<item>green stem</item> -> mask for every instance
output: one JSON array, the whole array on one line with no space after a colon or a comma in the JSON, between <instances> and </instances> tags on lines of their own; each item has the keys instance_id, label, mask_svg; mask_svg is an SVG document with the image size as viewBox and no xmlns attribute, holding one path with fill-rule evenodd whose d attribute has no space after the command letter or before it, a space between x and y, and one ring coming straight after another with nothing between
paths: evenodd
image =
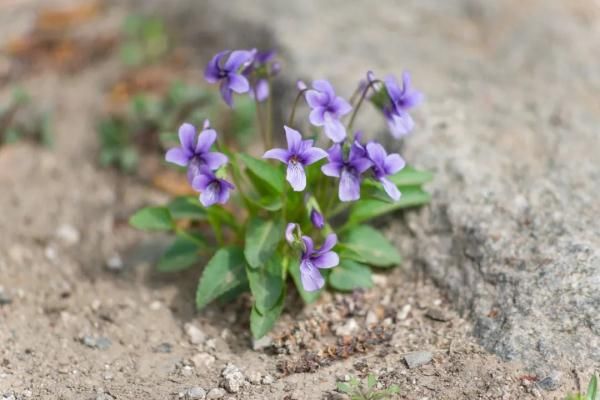
<instances>
[{"instance_id":1,"label":"green stem","mask_svg":"<svg viewBox=\"0 0 600 400\"><path fill-rule=\"evenodd\" d=\"M351 132L354 121L359 110L366 97L368 90L372 88L376 83L380 83L382 81L378 80L373 80L365 87L357 104L352 113L347 129L348 132Z\"/></svg>"},{"instance_id":2,"label":"green stem","mask_svg":"<svg viewBox=\"0 0 600 400\"><path fill-rule=\"evenodd\" d=\"M258 126L261 136L261 138L263 142L263 145L266 149L267 143L266 132L264 127L264 123L260 110L260 104L258 100L257 100L255 95L255 109Z\"/></svg>"},{"instance_id":3,"label":"green stem","mask_svg":"<svg viewBox=\"0 0 600 400\"><path fill-rule=\"evenodd\" d=\"M272 135L273 122L272 117L273 119L272 84L270 72L271 71L267 71L267 78L269 94L267 98L267 104L266 139L267 141L266 146L267 146L265 150L271 149L273 140Z\"/></svg>"},{"instance_id":4,"label":"green stem","mask_svg":"<svg viewBox=\"0 0 600 400\"><path fill-rule=\"evenodd\" d=\"M307 87L306 89L304 89L300 90L295 99L291 112L290 116L289 116L287 125L291 127L293 127L294 120L297 107L301 98L308 89Z\"/></svg>"}]
</instances>

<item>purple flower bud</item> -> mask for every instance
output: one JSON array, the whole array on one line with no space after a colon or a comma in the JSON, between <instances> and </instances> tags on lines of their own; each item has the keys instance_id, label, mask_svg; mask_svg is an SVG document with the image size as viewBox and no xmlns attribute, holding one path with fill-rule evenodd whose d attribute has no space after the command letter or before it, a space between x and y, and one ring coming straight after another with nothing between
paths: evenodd
<instances>
[{"instance_id":1,"label":"purple flower bud","mask_svg":"<svg viewBox=\"0 0 600 400\"><path fill-rule=\"evenodd\" d=\"M188 166L188 180L191 184L196 176L204 170L215 170L229 161L226 155L219 152L211 152L210 149L216 139L216 131L212 129L204 129L196 139L196 130L194 126L188 123L181 124L178 134L181 146L169 149L165 157L166 161L182 166ZM204 125L208 124L206 120Z\"/></svg>"},{"instance_id":2,"label":"purple flower bud","mask_svg":"<svg viewBox=\"0 0 600 400\"><path fill-rule=\"evenodd\" d=\"M285 231L285 238L288 243L288 244L292 245L296 242L296 238L294 236L294 230L299 226L295 223L288 223L288 224Z\"/></svg>"},{"instance_id":3,"label":"purple flower bud","mask_svg":"<svg viewBox=\"0 0 600 400\"><path fill-rule=\"evenodd\" d=\"M312 225L318 229L323 229L323 228L325 224L323 215L316 210L317 209L312 209L310 214L310 218Z\"/></svg>"},{"instance_id":4,"label":"purple flower bud","mask_svg":"<svg viewBox=\"0 0 600 400\"><path fill-rule=\"evenodd\" d=\"M351 111L352 107L346 100L341 97L337 96L331 84L325 80L318 80L313 82L313 89L306 92L306 100L308 104L312 109L309 118L312 125L319 126L324 126L325 133L330 139L336 143L342 142L346 137L346 130L340 119L343 115L347 114Z\"/></svg>"},{"instance_id":5,"label":"purple flower bud","mask_svg":"<svg viewBox=\"0 0 600 400\"><path fill-rule=\"evenodd\" d=\"M296 86L299 91L302 91L307 89L308 88L305 82L301 81L303 80L299 80L296 82Z\"/></svg>"},{"instance_id":6,"label":"purple flower bud","mask_svg":"<svg viewBox=\"0 0 600 400\"><path fill-rule=\"evenodd\" d=\"M309 237L305 236L301 237L304 244L304 250L301 257L300 267L301 281L304 289L309 292L318 290L324 286L325 281L318 269L325 269L334 267L339 264L339 255L332 250L337 242L337 236L332 233L327 236L321 248L315 250L313 240Z\"/></svg>"},{"instance_id":7,"label":"purple flower bud","mask_svg":"<svg viewBox=\"0 0 600 400\"><path fill-rule=\"evenodd\" d=\"M288 150L277 148L269 150L262 157L267 158L276 159L287 164L287 171L286 178L292 187L294 191L303 191L306 186L306 175L304 169L305 166L312 164L326 157L327 153L321 149L313 146L314 140L302 140L301 133L284 125L288 146Z\"/></svg>"}]
</instances>

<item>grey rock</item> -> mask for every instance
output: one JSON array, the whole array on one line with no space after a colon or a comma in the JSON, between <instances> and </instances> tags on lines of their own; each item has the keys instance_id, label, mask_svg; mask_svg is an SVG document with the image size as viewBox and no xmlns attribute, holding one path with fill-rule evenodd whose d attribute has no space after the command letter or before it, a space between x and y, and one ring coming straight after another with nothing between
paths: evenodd
<instances>
[{"instance_id":1,"label":"grey rock","mask_svg":"<svg viewBox=\"0 0 600 400\"><path fill-rule=\"evenodd\" d=\"M108 270L115 271L119 271L123 270L124 266L123 260L119 254L114 254L109 257L105 260L105 265Z\"/></svg>"},{"instance_id":2,"label":"grey rock","mask_svg":"<svg viewBox=\"0 0 600 400\"><path fill-rule=\"evenodd\" d=\"M232 364L227 364L223 370L221 374L223 378L223 385L226 390L231 393L235 393L239 392L245 381L245 377L238 367Z\"/></svg>"},{"instance_id":3,"label":"grey rock","mask_svg":"<svg viewBox=\"0 0 600 400\"><path fill-rule=\"evenodd\" d=\"M198 353L191 358L192 363L197 367L204 367L204 368L208 367L214 363L216 358L212 355L207 353Z\"/></svg>"},{"instance_id":4,"label":"grey rock","mask_svg":"<svg viewBox=\"0 0 600 400\"><path fill-rule=\"evenodd\" d=\"M262 377L260 372L256 371L252 371L252 372L247 373L246 379L252 384L257 385L261 383Z\"/></svg>"},{"instance_id":5,"label":"grey rock","mask_svg":"<svg viewBox=\"0 0 600 400\"><path fill-rule=\"evenodd\" d=\"M600 124L597 99L600 88L600 76L595 49L600 48L600 31L588 28L597 21L582 23L579 14L597 15L591 3L577 10L568 2L552 1L538 2L528 9L528 18L511 18L521 10L512 2L476 2L471 0L427 1L402 4L394 0L382 0L374 8L367 2L336 9L335 24L321 24L323 9L318 0L288 3L282 8L277 0L258 0L259 4L236 0L220 5L214 0L213 6L236 10L248 20L268 27L287 51L289 76L329 77L341 93L350 94L366 69L373 69L378 76L412 69L414 86L426 93L426 102L414 112L416 131L404 144L401 153L410 164L436 172L435 179L428 187L432 194L432 204L418 212L410 212L394 227L416 238L404 255L423 268L449 295L458 311L474 318L474 333L485 347L506 359L520 359L533 369L566 364L576 368L600 360L600 228L598 221L600 181L598 128ZM388 131L379 115L369 111L358 116L355 128L371 128L365 134ZM336 34L340 26L353 26L350 36ZM436 30L421 29L435 20ZM377 24L360 24L356 21L381 21ZM330 38L314 47L316 38Z\"/></svg>"},{"instance_id":6,"label":"grey rock","mask_svg":"<svg viewBox=\"0 0 600 400\"><path fill-rule=\"evenodd\" d=\"M227 393L224 389L220 388L213 388L207 393L206 398L208 400L215 400L222 399Z\"/></svg>"},{"instance_id":7,"label":"grey rock","mask_svg":"<svg viewBox=\"0 0 600 400\"><path fill-rule=\"evenodd\" d=\"M338 336L347 336L351 335L355 333L359 330L359 326L355 319L354 318L350 318L342 325L336 327L335 330L335 334Z\"/></svg>"},{"instance_id":8,"label":"grey rock","mask_svg":"<svg viewBox=\"0 0 600 400\"><path fill-rule=\"evenodd\" d=\"M417 368L423 365L427 364L432 361L432 353L428 351L418 351L412 352L407 354L403 357L409 369Z\"/></svg>"},{"instance_id":9,"label":"grey rock","mask_svg":"<svg viewBox=\"0 0 600 400\"><path fill-rule=\"evenodd\" d=\"M206 391L202 388L197 386L191 388L187 390L185 394L185 398L190 400L194 399L199 400L204 400L206 397Z\"/></svg>"}]
</instances>

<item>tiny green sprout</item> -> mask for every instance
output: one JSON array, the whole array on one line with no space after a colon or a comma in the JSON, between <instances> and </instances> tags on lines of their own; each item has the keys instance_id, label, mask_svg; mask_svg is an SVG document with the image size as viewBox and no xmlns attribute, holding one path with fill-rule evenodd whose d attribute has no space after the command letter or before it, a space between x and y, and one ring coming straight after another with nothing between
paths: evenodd
<instances>
[{"instance_id":1,"label":"tiny green sprout","mask_svg":"<svg viewBox=\"0 0 600 400\"><path fill-rule=\"evenodd\" d=\"M337 382L337 390L350 396L351 400L383 400L390 399L395 394L399 393L399 387L395 384L383 389L377 389L378 378L373 374L369 374L367 378L366 386L361 384L361 382L354 376L347 382Z\"/></svg>"},{"instance_id":2,"label":"tiny green sprout","mask_svg":"<svg viewBox=\"0 0 600 400\"><path fill-rule=\"evenodd\" d=\"M28 92L21 87L16 87L13 91L11 98L7 104L0 107L0 145L14 143L24 140L29 140L47 147L51 147L53 143L52 120L50 113L39 109Z\"/></svg>"},{"instance_id":3,"label":"tiny green sprout","mask_svg":"<svg viewBox=\"0 0 600 400\"><path fill-rule=\"evenodd\" d=\"M124 64L131 66L137 66L144 65L158 61L169 52L169 39L164 22L160 18L137 15L131 15L126 19L123 30L123 40L120 50L121 58Z\"/></svg>"},{"instance_id":4,"label":"tiny green sprout","mask_svg":"<svg viewBox=\"0 0 600 400\"><path fill-rule=\"evenodd\" d=\"M590 380L586 394L568 395L565 400L600 400L600 393L598 390L598 383L597 376L594 374Z\"/></svg>"}]
</instances>

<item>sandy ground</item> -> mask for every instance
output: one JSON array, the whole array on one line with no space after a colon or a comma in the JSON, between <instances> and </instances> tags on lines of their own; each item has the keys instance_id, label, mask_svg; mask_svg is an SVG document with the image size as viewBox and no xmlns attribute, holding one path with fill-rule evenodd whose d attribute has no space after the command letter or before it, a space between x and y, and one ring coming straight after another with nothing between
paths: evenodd
<instances>
[{"instance_id":1,"label":"sandy ground","mask_svg":"<svg viewBox=\"0 0 600 400\"><path fill-rule=\"evenodd\" d=\"M317 304L302 311L297 298L289 300L288 311L275 328L273 344L254 352L247 328L247 297L227 306L213 305L201 313L194 313L193 295L201 267L176 275L161 275L151 267L165 238L136 232L125 224L129 214L141 205L163 202L167 197L137 179L97 167L97 141L93 124L104 105L104 90L118 75L121 67L115 56L72 75L44 71L21 78L21 83L35 94L38 101L54 106L56 142L53 150L25 144L0 148L0 285L4 301L0 301L0 394L8 398L73 399L158 399L181 398L188 389L199 386L206 390L235 384L222 377L222 371L229 362L240 369L245 378L236 394L231 388L222 398L243 399L310 399L335 398L335 382L347 375L364 376L370 372L379 375L383 384L399 384L402 399L472 399L561 398L563 393L576 389L582 376L563 377L565 384L556 392L542 391L519 365L506 363L482 350L470 336L471 325L456 314L441 292L419 274L410 261L411 235L400 220L386 229L408 256L403 269L377 277L378 291L323 297ZM416 351L432 352L432 362L409 370L403 356ZM114 7L97 25L118 27L125 10ZM28 8L17 13L23 19L0 27L3 38L28 19ZM121 257L124 265L116 271L106 267L113 257ZM432 310L443 314L432 320Z\"/></svg>"}]
</instances>

